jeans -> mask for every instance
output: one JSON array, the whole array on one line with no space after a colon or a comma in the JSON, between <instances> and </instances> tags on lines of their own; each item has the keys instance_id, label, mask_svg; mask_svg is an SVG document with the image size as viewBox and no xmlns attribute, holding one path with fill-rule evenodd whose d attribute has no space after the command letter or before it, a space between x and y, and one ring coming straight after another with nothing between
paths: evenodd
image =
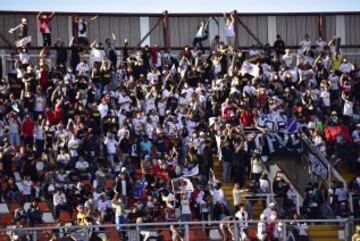
<instances>
[{"instance_id":1,"label":"jeans","mask_svg":"<svg viewBox=\"0 0 360 241\"><path fill-rule=\"evenodd\" d=\"M201 50L202 51L203 51L203 47L202 42L206 40L207 39L207 35L206 37L195 37L193 40L193 47L195 47L199 45L199 46Z\"/></svg>"},{"instance_id":2,"label":"jeans","mask_svg":"<svg viewBox=\"0 0 360 241\"><path fill-rule=\"evenodd\" d=\"M17 133L9 133L8 140L9 138L9 144L12 145L19 146L20 144L20 135Z\"/></svg>"},{"instance_id":3,"label":"jeans","mask_svg":"<svg viewBox=\"0 0 360 241\"><path fill-rule=\"evenodd\" d=\"M111 165L112 168L116 167L115 166L115 154L108 154L108 160Z\"/></svg>"},{"instance_id":4,"label":"jeans","mask_svg":"<svg viewBox=\"0 0 360 241\"><path fill-rule=\"evenodd\" d=\"M24 195L25 202L31 202L31 194L24 194L23 197Z\"/></svg>"},{"instance_id":5,"label":"jeans","mask_svg":"<svg viewBox=\"0 0 360 241\"><path fill-rule=\"evenodd\" d=\"M125 219L123 215L119 215L121 216L115 216L115 222L117 226L116 227L117 231L120 231L118 232L122 231L121 224L124 224L125 223Z\"/></svg>"},{"instance_id":6,"label":"jeans","mask_svg":"<svg viewBox=\"0 0 360 241\"><path fill-rule=\"evenodd\" d=\"M188 222L192 221L192 215L190 214L181 214L180 219L182 222L183 222L190 221Z\"/></svg>"},{"instance_id":7,"label":"jeans","mask_svg":"<svg viewBox=\"0 0 360 241\"><path fill-rule=\"evenodd\" d=\"M51 47L51 41L52 43L51 38L51 33L42 33L43 41L43 47Z\"/></svg>"},{"instance_id":8,"label":"jeans","mask_svg":"<svg viewBox=\"0 0 360 241\"><path fill-rule=\"evenodd\" d=\"M223 161L220 163L222 163L222 167L223 181L225 184L230 182L231 176L232 163L231 162L227 162Z\"/></svg>"}]
</instances>

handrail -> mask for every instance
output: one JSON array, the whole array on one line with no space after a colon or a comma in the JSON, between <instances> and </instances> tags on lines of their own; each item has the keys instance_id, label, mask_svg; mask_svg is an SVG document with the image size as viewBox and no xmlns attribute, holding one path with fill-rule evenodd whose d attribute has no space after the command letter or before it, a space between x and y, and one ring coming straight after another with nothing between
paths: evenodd
<instances>
[{"instance_id":1,"label":"handrail","mask_svg":"<svg viewBox=\"0 0 360 241\"><path fill-rule=\"evenodd\" d=\"M121 228L152 227L156 226L187 225L206 225L213 224L211 225L226 224L231 224L240 223L243 221L233 220L224 220L220 221L196 221L188 222L190 221L182 222L184 221L172 222L145 223L136 224L138 223L129 223L121 224ZM34 227L28 227L16 228L18 227L10 228L0 228L0 232L9 231L9 230L16 231L16 230L29 231L43 230L45 229L49 230L60 229L72 229L95 228L114 228L118 226L117 224L103 224L101 225L93 225L81 226L77 225L69 226L56 226ZM280 223L295 223L299 222L304 223L314 223L318 224L325 223L325 224L332 223L336 223L340 224L348 222L351 219L347 218L343 218L339 219L280 219L273 222ZM256 224L264 220L248 220L247 223L250 224Z\"/></svg>"},{"instance_id":2,"label":"handrail","mask_svg":"<svg viewBox=\"0 0 360 241\"><path fill-rule=\"evenodd\" d=\"M311 150L318 158L322 163L324 166L328 168L329 172L328 174L331 175L329 174L333 173L335 178L346 186L346 182L339 172L334 168L324 155L319 152L319 150L318 150L311 145L311 143L305 133L302 133L301 135L302 139ZM329 178L330 180L330 177Z\"/></svg>"}]
</instances>

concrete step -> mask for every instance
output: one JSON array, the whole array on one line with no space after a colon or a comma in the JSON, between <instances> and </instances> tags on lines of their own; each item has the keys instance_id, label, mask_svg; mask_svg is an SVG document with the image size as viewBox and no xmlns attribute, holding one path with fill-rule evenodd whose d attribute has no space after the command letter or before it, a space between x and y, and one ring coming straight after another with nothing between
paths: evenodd
<instances>
[{"instance_id":1,"label":"concrete step","mask_svg":"<svg viewBox=\"0 0 360 241\"><path fill-rule=\"evenodd\" d=\"M309 228L309 234L311 237L313 241L339 241L338 233L339 229L339 226L335 225L310 225Z\"/></svg>"}]
</instances>

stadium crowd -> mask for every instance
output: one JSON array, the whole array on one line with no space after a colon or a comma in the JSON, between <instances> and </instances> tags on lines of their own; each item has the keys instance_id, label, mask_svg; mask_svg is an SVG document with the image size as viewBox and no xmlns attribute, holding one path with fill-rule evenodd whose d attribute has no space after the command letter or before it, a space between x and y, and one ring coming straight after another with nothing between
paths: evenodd
<instances>
[{"instance_id":1,"label":"stadium crowd","mask_svg":"<svg viewBox=\"0 0 360 241\"><path fill-rule=\"evenodd\" d=\"M249 219L260 219L256 232L259 240L282 240L282 229L275 220L281 218L294 218L294 235L301 240L308 240L307 225L297 219L325 217L351 217L347 201L349 190L360 193L360 176L353 180L349 188L336 183L331 187L323 183L308 183L301 212L296 214L293 186L279 173L271 183L264 169L272 154L282 147L293 152L299 151L295 139L296 133L301 131L307 134L315 147L326 157L346 164L359 174L360 146L359 102L360 96L356 68L337 47L336 38L327 43L320 38L315 44L309 40L309 35L305 34L298 50L289 50L279 34L273 45L255 46L248 50L241 50L234 45L234 17L226 14L226 41L216 36L211 42L210 51L203 49L202 42L209 39L207 21L202 22L191 46L185 46L181 51L161 50L156 45L130 49L125 39L120 62L111 38L106 38L104 46L99 40L91 42L87 39L86 28L92 19L76 18L77 35L72 38L69 55L64 42L60 39L53 45L51 38L51 20L54 15L39 13L40 31L43 35L44 47L34 63L29 54L30 43L21 41L28 36L28 24L26 19L9 31L18 35L18 49L6 61L6 70L1 67L0 98L0 147L1 203L29 203L26 210L21 206L14 211L14 223L17 227L41 225L45 220L38 203L48 201L54 219L59 225L63 224L62 216L64 212L78 225L116 223L118 232L123 235L122 223L205 220L241 220L241 235L246 236ZM252 214L251 202L243 203L241 196L245 193L269 193L272 189L278 201L267 206L259 217ZM234 203L229 203L222 188L222 184L236 183L233 191ZM230 240L234 228L224 223L219 229L223 240ZM214 158L219 158L223 177L222 183L213 174ZM181 229L171 226L172 240L181 240ZM12 239L26 240L26 233L17 232L12 234ZM326 127L340 130L341 135L325 132ZM51 240L61 240L61 232L55 232ZM284 137L279 139L274 133L283 133ZM82 57L90 52L90 59Z\"/></svg>"}]
</instances>

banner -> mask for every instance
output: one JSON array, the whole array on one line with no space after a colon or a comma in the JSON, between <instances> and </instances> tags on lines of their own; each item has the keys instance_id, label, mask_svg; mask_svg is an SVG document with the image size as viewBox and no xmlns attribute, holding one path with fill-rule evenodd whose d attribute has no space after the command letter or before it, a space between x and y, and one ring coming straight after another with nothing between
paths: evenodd
<instances>
[{"instance_id":1,"label":"banner","mask_svg":"<svg viewBox=\"0 0 360 241\"><path fill-rule=\"evenodd\" d=\"M179 177L181 178L172 179L171 182L174 194L175 193L184 193L193 192L194 190L194 188L192 183L189 178L183 177Z\"/></svg>"},{"instance_id":2,"label":"banner","mask_svg":"<svg viewBox=\"0 0 360 241\"><path fill-rule=\"evenodd\" d=\"M31 43L32 42L32 38L31 36L27 36L21 39L16 41L15 44L17 48L20 48L25 46Z\"/></svg>"}]
</instances>

